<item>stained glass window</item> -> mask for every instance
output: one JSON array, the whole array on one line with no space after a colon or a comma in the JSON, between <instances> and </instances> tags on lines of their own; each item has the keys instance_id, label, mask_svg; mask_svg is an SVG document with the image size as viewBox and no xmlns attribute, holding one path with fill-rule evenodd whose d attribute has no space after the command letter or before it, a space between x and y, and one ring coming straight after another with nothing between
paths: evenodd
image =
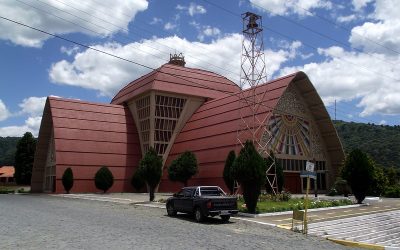
<instances>
[{"instance_id":1,"label":"stained glass window","mask_svg":"<svg viewBox=\"0 0 400 250\"><path fill-rule=\"evenodd\" d=\"M310 147L310 125L309 121L299 117L288 115L275 114L270 118L269 123L269 128L271 132L271 146L275 149L276 153L280 154L297 155L305 156L309 155Z\"/></svg>"}]
</instances>

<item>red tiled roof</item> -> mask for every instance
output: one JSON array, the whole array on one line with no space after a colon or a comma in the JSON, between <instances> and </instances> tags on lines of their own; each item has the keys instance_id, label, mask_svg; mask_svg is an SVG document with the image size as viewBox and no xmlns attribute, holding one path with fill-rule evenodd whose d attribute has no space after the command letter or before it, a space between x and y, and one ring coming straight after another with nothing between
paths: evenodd
<instances>
[{"instance_id":1,"label":"red tiled roof","mask_svg":"<svg viewBox=\"0 0 400 250\"><path fill-rule=\"evenodd\" d=\"M237 146L237 131L240 125L239 100L239 95L238 93L224 97L209 101L200 107L191 117L177 137L167 160L167 165L180 154L189 149L196 154L200 166L198 177L203 178L210 178L220 176L222 172L220 168L223 164L230 150ZM269 82L260 86L256 90L257 97L261 98L264 105L259 107L258 114L259 118L264 117L274 108L291 81L298 75L293 74ZM247 90L244 94L249 94L251 90ZM169 175L164 173L163 178Z\"/></svg>"},{"instance_id":2,"label":"red tiled roof","mask_svg":"<svg viewBox=\"0 0 400 250\"><path fill-rule=\"evenodd\" d=\"M62 191L62 186L59 182L66 168L70 167L75 171L80 171L76 176L74 185L79 190L80 181L93 179L96 172L101 166L106 166L113 172L115 183L112 189L120 192L130 190L130 186L129 182L134 169L136 168L141 157L141 153L139 139L137 130L131 114L128 108L121 105L105 104L86 102L75 100L49 97L44 112L44 121L48 120L46 116L50 115L54 136L57 166L56 170L57 186L57 192ZM89 182L93 187L85 187L85 190L95 191L94 186L94 182ZM40 133L42 131L42 127L46 127L42 122ZM82 186L89 184L82 182Z\"/></svg>"},{"instance_id":3,"label":"red tiled roof","mask_svg":"<svg viewBox=\"0 0 400 250\"><path fill-rule=\"evenodd\" d=\"M4 166L0 167L0 177L14 177L15 169L13 166Z\"/></svg>"},{"instance_id":4,"label":"red tiled roof","mask_svg":"<svg viewBox=\"0 0 400 250\"><path fill-rule=\"evenodd\" d=\"M241 90L235 83L215 73L203 70L190 68L169 64L164 64L159 68L130 83L118 92L111 102L114 104L121 104L140 94L150 90L156 90L176 93L180 94L191 95L214 99L223 97Z\"/></svg>"}]
</instances>

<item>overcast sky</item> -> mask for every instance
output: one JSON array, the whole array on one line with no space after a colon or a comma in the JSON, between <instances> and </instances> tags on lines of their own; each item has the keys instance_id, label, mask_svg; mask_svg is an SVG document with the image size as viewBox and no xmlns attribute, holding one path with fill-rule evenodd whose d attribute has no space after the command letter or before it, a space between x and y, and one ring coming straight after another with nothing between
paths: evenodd
<instances>
[{"instance_id":1,"label":"overcast sky","mask_svg":"<svg viewBox=\"0 0 400 250\"><path fill-rule=\"evenodd\" d=\"M240 14L249 11L263 16L265 53L269 80L301 70L308 75L325 103L330 114L334 119L334 101L337 101L336 119L349 121L380 124L398 125L400 116L400 19L397 0L345 0L341 1L315 0L200 0L196 1L154 0L93 0L89 1L73 0L0 0L0 16L16 21L153 68L157 68L168 61L170 53L183 53L188 67L200 68L216 72L238 83L240 74L241 33L242 25ZM144 67L108 56L63 40L47 35L0 18L0 136L21 136L28 130L36 136L39 129L45 98L50 95L99 102L109 102L119 89L150 70Z\"/></svg>"}]
</instances>

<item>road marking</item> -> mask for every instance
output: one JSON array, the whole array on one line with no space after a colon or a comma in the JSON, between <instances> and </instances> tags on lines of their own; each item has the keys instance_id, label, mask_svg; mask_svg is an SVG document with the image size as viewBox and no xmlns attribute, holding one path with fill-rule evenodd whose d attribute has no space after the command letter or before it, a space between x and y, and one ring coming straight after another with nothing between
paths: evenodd
<instances>
[{"instance_id":1,"label":"road marking","mask_svg":"<svg viewBox=\"0 0 400 250\"><path fill-rule=\"evenodd\" d=\"M284 229L291 230L291 224L278 224L280 225L276 225L276 227Z\"/></svg>"},{"instance_id":2,"label":"road marking","mask_svg":"<svg viewBox=\"0 0 400 250\"><path fill-rule=\"evenodd\" d=\"M352 210L345 210L341 212L345 213L348 213L354 211Z\"/></svg>"},{"instance_id":3,"label":"road marking","mask_svg":"<svg viewBox=\"0 0 400 250\"><path fill-rule=\"evenodd\" d=\"M274 220L272 221L280 222L285 221L292 220L292 218L287 218L285 219Z\"/></svg>"},{"instance_id":4,"label":"road marking","mask_svg":"<svg viewBox=\"0 0 400 250\"><path fill-rule=\"evenodd\" d=\"M327 215L331 215L337 213L335 212L329 212L331 213L326 213Z\"/></svg>"}]
</instances>

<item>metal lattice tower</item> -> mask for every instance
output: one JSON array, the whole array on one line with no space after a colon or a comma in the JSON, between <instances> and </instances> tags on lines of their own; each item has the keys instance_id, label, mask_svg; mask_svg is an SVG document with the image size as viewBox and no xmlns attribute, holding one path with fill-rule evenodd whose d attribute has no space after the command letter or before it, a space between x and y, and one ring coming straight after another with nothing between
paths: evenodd
<instances>
[{"instance_id":1,"label":"metal lattice tower","mask_svg":"<svg viewBox=\"0 0 400 250\"><path fill-rule=\"evenodd\" d=\"M270 141L272 137L267 125L272 112L269 107L262 102L267 91L262 92L257 87L266 82L266 67L264 51L262 17L256 14L249 12L242 14L243 24L242 35L243 33L241 61L241 65L240 86L242 90L240 96L240 107L239 109L241 120L237 135L237 141L239 145L243 147L246 140L251 140L259 152L263 157L270 158ZM273 157L271 162L267 168L267 179L266 188L270 188L275 195L277 191L277 184L275 159Z\"/></svg>"}]
</instances>

